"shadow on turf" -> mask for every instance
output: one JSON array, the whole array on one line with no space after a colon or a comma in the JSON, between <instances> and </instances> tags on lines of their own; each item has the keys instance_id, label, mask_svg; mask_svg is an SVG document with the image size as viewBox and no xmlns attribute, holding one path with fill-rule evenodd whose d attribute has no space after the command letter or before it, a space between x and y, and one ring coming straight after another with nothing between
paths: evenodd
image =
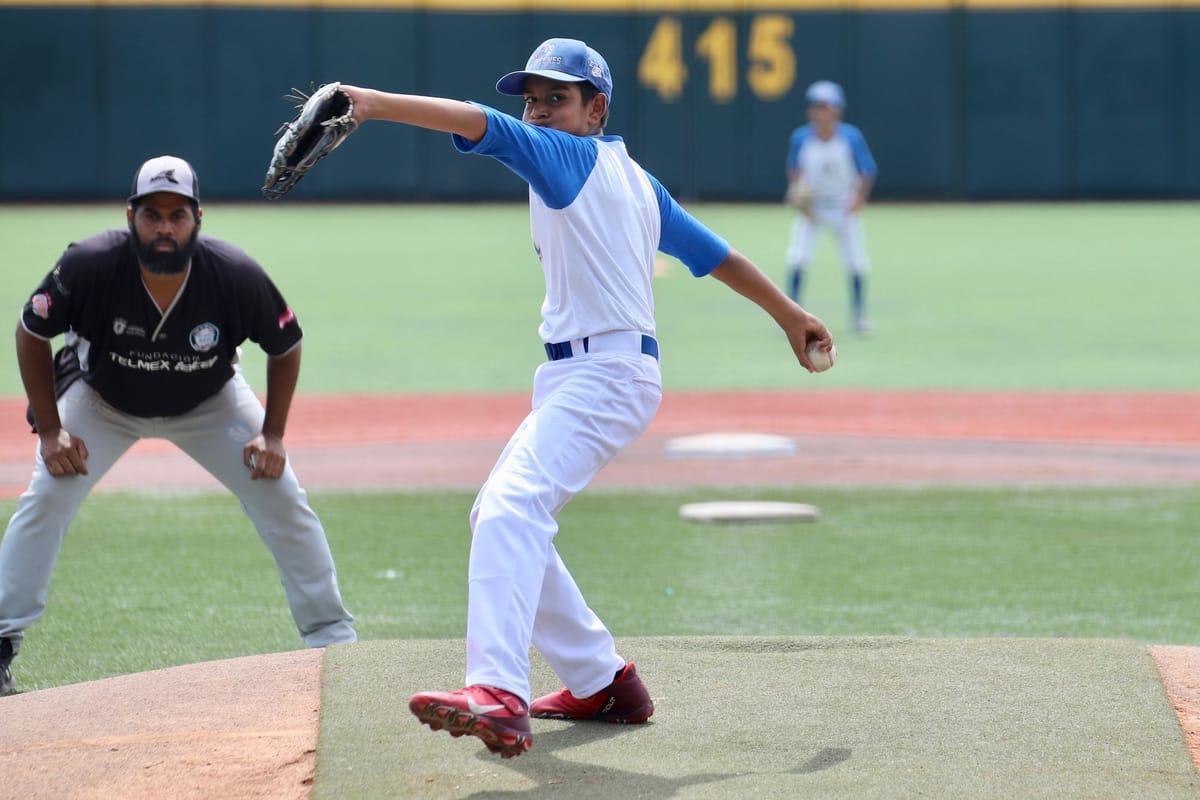
<instances>
[{"instance_id":1,"label":"shadow on turf","mask_svg":"<svg viewBox=\"0 0 1200 800\"><path fill-rule=\"evenodd\" d=\"M791 772L795 774L810 774L831 768L849 760L852 752L849 748L824 748L807 762Z\"/></svg>"},{"instance_id":2,"label":"shadow on turf","mask_svg":"<svg viewBox=\"0 0 1200 800\"><path fill-rule=\"evenodd\" d=\"M471 794L470 798L539 797L562 797L565 787L602 786L605 793L615 797L644 797L665 798L675 796L684 788L726 780L747 774L739 771L695 773L672 778L573 761L557 757L556 753L618 737L633 729L597 723L579 723L560 730L541 733L536 736L537 759L513 759L508 766L525 777L534 787L511 791L488 791ZM793 769L781 770L778 774L808 774L831 768L849 760L852 751L848 748L824 748L805 763ZM495 764L495 755L481 750L475 757L487 768Z\"/></svg>"},{"instance_id":3,"label":"shadow on turf","mask_svg":"<svg viewBox=\"0 0 1200 800\"><path fill-rule=\"evenodd\" d=\"M578 723L559 730L538 733L534 739L538 757L513 759L505 764L534 784L533 788L512 791L480 792L469 796L473 798L521 797L526 798L552 797L561 798L568 787L602 786L605 793L615 797L671 797L687 787L720 781L733 777L735 773L699 773L671 778L560 758L557 753L621 736L632 731L629 727L597 723ZM487 767L494 765L495 755L481 750L475 757Z\"/></svg>"}]
</instances>

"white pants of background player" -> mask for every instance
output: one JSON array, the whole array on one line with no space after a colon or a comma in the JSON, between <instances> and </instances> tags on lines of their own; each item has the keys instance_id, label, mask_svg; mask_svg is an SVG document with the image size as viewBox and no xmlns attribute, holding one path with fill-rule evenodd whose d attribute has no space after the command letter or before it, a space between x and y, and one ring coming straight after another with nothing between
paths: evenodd
<instances>
[{"instance_id":1,"label":"white pants of background player","mask_svg":"<svg viewBox=\"0 0 1200 800\"><path fill-rule=\"evenodd\" d=\"M851 310L855 325L865 323L865 314L862 282L870 269L861 219L857 213L848 213L842 208L816 208L812 211L812 216L798 213L794 218L789 246L785 256L788 267L788 295L800 303L800 291L804 273L812 257L820 230L825 227L833 234L842 258L843 267L851 285Z\"/></svg>"},{"instance_id":2,"label":"white pants of background player","mask_svg":"<svg viewBox=\"0 0 1200 800\"><path fill-rule=\"evenodd\" d=\"M469 568L466 683L504 688L529 702L531 698L529 650L532 643L571 692L584 698L609 685L625 661L616 651L614 638L588 604L554 547L558 513L614 456L646 430L661 402L661 372L656 358L636 352L640 334L630 337L629 352L582 352L577 344L573 357L540 365L535 374L531 411L512 436L477 497L470 516L472 539ZM615 534L637 536L636 531L621 531Z\"/></svg>"},{"instance_id":3,"label":"white pants of background player","mask_svg":"<svg viewBox=\"0 0 1200 800\"><path fill-rule=\"evenodd\" d=\"M170 440L235 494L274 558L294 620L305 644L314 647L357 641L352 617L342 604L333 560L324 530L288 462L280 479L250 480L250 470L243 465L243 447L261 428L265 410L239 371L219 392L189 412L175 417L143 418L127 415L111 407L84 380L77 380L57 403L64 428L83 440L88 450L88 475L52 477L46 469L38 447L32 480L24 493L0 543L0 637L9 637L18 651L25 631L43 615L53 568L67 530L87 494L121 456L139 439L156 438Z\"/></svg>"}]
</instances>

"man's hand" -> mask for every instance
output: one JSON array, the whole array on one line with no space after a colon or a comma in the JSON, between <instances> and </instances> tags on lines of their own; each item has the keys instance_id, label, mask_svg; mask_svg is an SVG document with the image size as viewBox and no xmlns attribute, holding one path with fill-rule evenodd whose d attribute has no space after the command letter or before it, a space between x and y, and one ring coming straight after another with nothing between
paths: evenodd
<instances>
[{"instance_id":1,"label":"man's hand","mask_svg":"<svg viewBox=\"0 0 1200 800\"><path fill-rule=\"evenodd\" d=\"M88 474L87 464L88 450L83 440L76 437L60 427L57 431L39 432L41 457L50 476L57 477Z\"/></svg>"},{"instance_id":2,"label":"man's hand","mask_svg":"<svg viewBox=\"0 0 1200 800\"><path fill-rule=\"evenodd\" d=\"M260 478L278 479L282 475L287 459L286 450L280 438L259 433L244 446L243 455L244 464L251 472L251 479L256 480Z\"/></svg>"}]
</instances>

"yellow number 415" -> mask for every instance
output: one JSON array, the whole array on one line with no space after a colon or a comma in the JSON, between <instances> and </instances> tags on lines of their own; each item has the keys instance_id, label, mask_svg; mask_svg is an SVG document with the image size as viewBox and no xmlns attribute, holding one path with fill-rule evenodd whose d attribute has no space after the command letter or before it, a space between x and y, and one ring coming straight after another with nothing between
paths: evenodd
<instances>
[{"instance_id":1,"label":"yellow number 415","mask_svg":"<svg viewBox=\"0 0 1200 800\"><path fill-rule=\"evenodd\" d=\"M747 57L748 65L746 80L753 94L761 100L773 101L787 94L794 85L796 62L791 40L794 31L793 20L788 16L772 14L753 16L750 27ZM640 84L655 91L664 102L675 102L681 97L689 72L684 59L683 26L677 17L663 17L655 24L638 65L638 77ZM728 103L736 97L738 85L737 31L735 22L727 17L716 17L696 39L695 48L697 55L709 64L708 95L715 103Z\"/></svg>"}]
</instances>

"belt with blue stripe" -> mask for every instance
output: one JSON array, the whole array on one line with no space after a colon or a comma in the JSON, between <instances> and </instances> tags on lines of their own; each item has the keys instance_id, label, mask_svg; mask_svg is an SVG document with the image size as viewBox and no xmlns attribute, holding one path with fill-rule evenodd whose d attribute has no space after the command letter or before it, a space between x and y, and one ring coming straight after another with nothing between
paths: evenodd
<instances>
[{"instance_id":1,"label":"belt with blue stripe","mask_svg":"<svg viewBox=\"0 0 1200 800\"><path fill-rule=\"evenodd\" d=\"M629 336L618 338L610 334L602 334L595 336L561 342L544 344L547 356L550 361L556 361L591 352L633 352L634 340ZM658 342L653 336L640 334L640 353L651 356L658 360L659 354ZM616 332L628 334L630 332Z\"/></svg>"}]
</instances>

